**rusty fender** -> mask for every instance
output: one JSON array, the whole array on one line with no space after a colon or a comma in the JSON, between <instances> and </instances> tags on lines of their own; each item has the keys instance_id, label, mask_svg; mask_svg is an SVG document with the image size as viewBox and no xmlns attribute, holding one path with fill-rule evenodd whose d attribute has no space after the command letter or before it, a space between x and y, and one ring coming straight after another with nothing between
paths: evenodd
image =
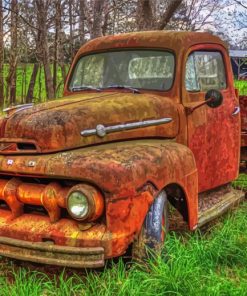
<instances>
[{"instance_id":1,"label":"rusty fender","mask_svg":"<svg viewBox=\"0 0 247 296\"><path fill-rule=\"evenodd\" d=\"M140 140L118 143L117 145L113 143L99 146L78 149L71 151L47 155L20 156L0 156L0 173L7 175L32 176L56 179L71 179L93 184L99 188L103 193L105 197L106 221L107 230L104 235L103 239L106 252L109 256L116 256L123 253L135 235L140 229L148 209L157 193L167 185L173 183L179 184L183 189L187 200L189 219L189 226L192 230L197 223L198 209L197 197L198 191L197 185L198 183L196 166L192 152L185 146L168 140ZM152 184L152 190L147 184ZM28 165L32 162L32 166Z\"/></svg>"}]
</instances>

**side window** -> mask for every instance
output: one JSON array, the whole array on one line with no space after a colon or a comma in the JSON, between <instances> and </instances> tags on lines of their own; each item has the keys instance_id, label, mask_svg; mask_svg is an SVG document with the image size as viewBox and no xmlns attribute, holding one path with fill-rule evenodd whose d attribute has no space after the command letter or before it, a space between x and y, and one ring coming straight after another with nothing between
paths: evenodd
<instances>
[{"instance_id":1,"label":"side window","mask_svg":"<svg viewBox=\"0 0 247 296\"><path fill-rule=\"evenodd\" d=\"M185 86L188 91L206 91L210 89L218 89L218 90L226 88L226 80L224 64L221 54L219 52L215 52L195 51L190 54L186 63Z\"/></svg>"}]
</instances>

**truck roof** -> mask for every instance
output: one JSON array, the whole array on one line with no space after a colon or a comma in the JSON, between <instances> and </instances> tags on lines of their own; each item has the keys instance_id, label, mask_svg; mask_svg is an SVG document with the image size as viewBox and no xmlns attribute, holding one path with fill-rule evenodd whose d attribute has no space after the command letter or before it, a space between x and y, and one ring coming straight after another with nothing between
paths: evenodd
<instances>
[{"instance_id":1,"label":"truck roof","mask_svg":"<svg viewBox=\"0 0 247 296\"><path fill-rule=\"evenodd\" d=\"M211 34L203 32L177 31L143 31L141 32L137 32L114 35L100 37L92 40L88 42L83 46L79 49L78 55L84 54L88 52L94 51L98 51L117 48L151 48L170 49L176 52L181 52L181 48L185 50L190 47L197 44L208 43L215 44L219 44L226 48L227 46L220 38Z\"/></svg>"}]
</instances>

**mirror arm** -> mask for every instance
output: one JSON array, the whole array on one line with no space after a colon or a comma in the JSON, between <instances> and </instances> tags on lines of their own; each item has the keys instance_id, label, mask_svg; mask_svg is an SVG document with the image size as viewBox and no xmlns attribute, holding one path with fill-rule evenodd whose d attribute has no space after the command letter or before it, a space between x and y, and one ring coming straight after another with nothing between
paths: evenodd
<instances>
[{"instance_id":1,"label":"mirror arm","mask_svg":"<svg viewBox=\"0 0 247 296\"><path fill-rule=\"evenodd\" d=\"M193 113L194 111L195 110L208 103L212 101L213 99L214 101L214 98L210 98L204 101L205 102L200 103L197 105L192 107L186 106L185 107L185 111L186 115L189 115Z\"/></svg>"}]
</instances>

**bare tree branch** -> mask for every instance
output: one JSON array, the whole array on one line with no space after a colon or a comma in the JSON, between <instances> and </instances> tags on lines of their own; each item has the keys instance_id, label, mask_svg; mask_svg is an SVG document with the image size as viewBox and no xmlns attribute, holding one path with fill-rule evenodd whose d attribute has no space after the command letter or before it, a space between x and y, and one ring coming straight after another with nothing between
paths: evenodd
<instances>
[{"instance_id":1,"label":"bare tree branch","mask_svg":"<svg viewBox=\"0 0 247 296\"><path fill-rule=\"evenodd\" d=\"M159 25L158 24L158 29L161 30L163 30L166 26L174 14L181 4L182 2L182 0L170 0L170 2L166 10L163 15Z\"/></svg>"},{"instance_id":2,"label":"bare tree branch","mask_svg":"<svg viewBox=\"0 0 247 296\"><path fill-rule=\"evenodd\" d=\"M243 4L242 3L242 2L238 0L234 0L234 2L246 9L247 9L247 6Z\"/></svg>"},{"instance_id":3,"label":"bare tree branch","mask_svg":"<svg viewBox=\"0 0 247 296\"><path fill-rule=\"evenodd\" d=\"M29 22L21 15L17 12L13 10L12 9L5 6L1 6L1 9L3 9L15 14L20 18L30 27L36 30L38 30L40 29L36 27Z\"/></svg>"}]
</instances>

